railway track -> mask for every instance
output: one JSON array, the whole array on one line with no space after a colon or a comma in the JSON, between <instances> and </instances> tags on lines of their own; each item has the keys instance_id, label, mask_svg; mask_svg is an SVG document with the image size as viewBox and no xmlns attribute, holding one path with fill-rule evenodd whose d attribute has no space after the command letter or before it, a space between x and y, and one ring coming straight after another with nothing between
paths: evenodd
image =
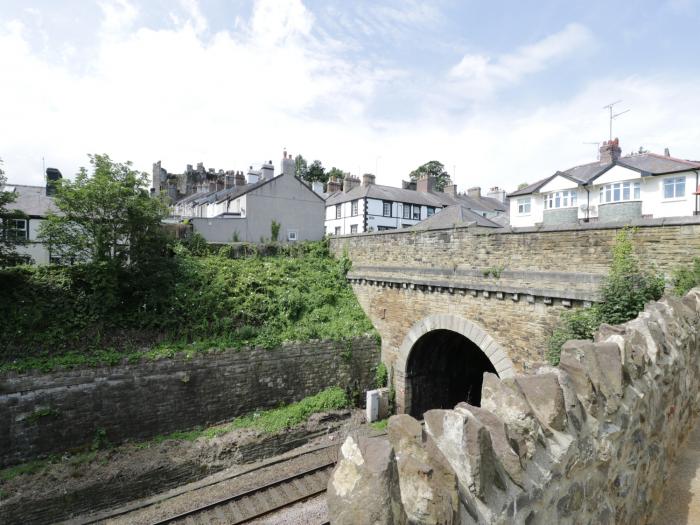
<instances>
[{"instance_id":1,"label":"railway track","mask_svg":"<svg viewBox=\"0 0 700 525\"><path fill-rule=\"evenodd\" d=\"M328 480L337 459L337 449L334 448L328 459L319 465L287 477L283 477L250 490L244 491L154 523L153 525L177 524L196 525L204 524L227 525L237 525L247 523L294 504L325 493Z\"/></svg>"}]
</instances>

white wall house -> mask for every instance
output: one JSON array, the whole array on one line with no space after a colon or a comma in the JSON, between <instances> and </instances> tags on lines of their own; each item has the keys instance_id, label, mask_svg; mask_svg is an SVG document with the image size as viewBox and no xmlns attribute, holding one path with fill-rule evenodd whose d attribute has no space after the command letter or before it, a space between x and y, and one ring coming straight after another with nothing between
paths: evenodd
<instances>
[{"instance_id":1,"label":"white wall house","mask_svg":"<svg viewBox=\"0 0 700 525\"><path fill-rule=\"evenodd\" d=\"M481 197L479 188L473 188L468 195L457 194L455 185L446 187L444 192L434 191L434 179L423 178L415 184L406 183L404 188L376 185L374 175L364 175L361 183L358 177L347 176L343 182L341 191L339 182L330 181L328 185L329 196L326 201L325 224L326 235L343 235L396 229L410 227L435 215L447 206L460 205L467 207L485 217L507 216L507 205L501 200L491 197Z\"/></svg>"},{"instance_id":2,"label":"white wall house","mask_svg":"<svg viewBox=\"0 0 700 525\"><path fill-rule=\"evenodd\" d=\"M16 246L16 252L31 257L31 262L38 264L47 264L58 261L57 257L52 257L47 245L39 241L38 235L40 226L50 212L57 213L51 189L51 182L61 178L60 172L53 168L47 168L47 186L37 186L6 184L1 190L15 194L15 201L6 206L8 210L17 210L25 213L23 218L12 219L6 234L22 242Z\"/></svg>"},{"instance_id":3,"label":"white wall house","mask_svg":"<svg viewBox=\"0 0 700 525\"><path fill-rule=\"evenodd\" d=\"M510 194L510 220L512 226L522 226L572 224L591 221L608 222L615 221L622 222L640 218L654 218L698 215L700 211L700 197L696 194L699 182L700 163L652 153L644 153L621 157L617 140L602 144L600 161L579 166L555 174Z\"/></svg>"}]
</instances>

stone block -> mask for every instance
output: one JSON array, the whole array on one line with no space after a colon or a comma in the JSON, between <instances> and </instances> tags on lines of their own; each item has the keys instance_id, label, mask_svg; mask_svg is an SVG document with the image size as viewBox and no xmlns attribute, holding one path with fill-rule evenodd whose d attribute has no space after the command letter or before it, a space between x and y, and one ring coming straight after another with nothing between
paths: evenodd
<instances>
[{"instance_id":1,"label":"stone block","mask_svg":"<svg viewBox=\"0 0 700 525\"><path fill-rule=\"evenodd\" d=\"M565 430L566 424L566 412L563 392L560 386L556 375L551 373L532 376L518 376L514 379L541 423L559 431Z\"/></svg>"}]
</instances>

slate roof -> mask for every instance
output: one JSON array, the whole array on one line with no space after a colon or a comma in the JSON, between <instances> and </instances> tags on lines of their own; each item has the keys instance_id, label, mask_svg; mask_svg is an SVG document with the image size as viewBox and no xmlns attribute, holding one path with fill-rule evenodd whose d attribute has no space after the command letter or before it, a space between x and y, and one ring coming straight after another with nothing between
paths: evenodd
<instances>
[{"instance_id":1,"label":"slate roof","mask_svg":"<svg viewBox=\"0 0 700 525\"><path fill-rule=\"evenodd\" d=\"M448 228L456 226L472 224L487 227L499 228L502 226L490 220L475 212L463 205L458 204L456 205L450 205L426 219L413 226L414 229L424 230Z\"/></svg>"},{"instance_id":2,"label":"slate roof","mask_svg":"<svg viewBox=\"0 0 700 525\"><path fill-rule=\"evenodd\" d=\"M507 212L508 208L497 199L487 197L475 198L460 194L455 197L446 193L438 192L423 192L375 184L371 184L366 186L358 185L348 192L339 191L332 194L326 199L326 205L330 206L367 197L381 200L439 207L454 205L463 205L472 209L494 212L496 211Z\"/></svg>"},{"instance_id":3,"label":"slate roof","mask_svg":"<svg viewBox=\"0 0 700 525\"><path fill-rule=\"evenodd\" d=\"M509 197L531 194L536 192L547 183L558 175L567 177L581 185L586 186L594 183L595 179L616 165L622 166L640 172L644 175L650 176L667 174L691 170L700 169L700 161L692 161L650 153L644 153L621 157L615 162L604 163L596 162L579 165L562 172L557 172L522 189L508 194Z\"/></svg>"},{"instance_id":4,"label":"slate roof","mask_svg":"<svg viewBox=\"0 0 700 525\"><path fill-rule=\"evenodd\" d=\"M7 205L8 209L20 210L30 217L46 217L50 211L58 214L58 209L55 205L53 198L46 195L46 190L45 186L35 186L7 184L3 187L3 191L13 191L17 196L15 201Z\"/></svg>"}]
</instances>

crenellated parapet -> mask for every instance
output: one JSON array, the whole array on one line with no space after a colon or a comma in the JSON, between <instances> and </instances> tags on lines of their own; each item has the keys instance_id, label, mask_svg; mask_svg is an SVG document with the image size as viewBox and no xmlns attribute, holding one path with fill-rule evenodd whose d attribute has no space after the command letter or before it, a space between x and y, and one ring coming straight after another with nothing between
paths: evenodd
<instances>
[{"instance_id":1,"label":"crenellated parapet","mask_svg":"<svg viewBox=\"0 0 700 525\"><path fill-rule=\"evenodd\" d=\"M364 523L363 518L372 517L372 523L433 523L536 524L597 523L644 524L652 521L677 449L697 419L700 403L700 287L681 298L667 297L648 305L637 318L619 326L601 326L593 341L570 341L564 345L559 367L541 366L528 374L499 379L495 374L485 374L480 408L460 402L453 410L431 410L425 413L423 424L406 414L391 417L387 437L363 438L351 434L343 446L336 471L329 482L328 501L332 524Z\"/></svg>"}]
</instances>

